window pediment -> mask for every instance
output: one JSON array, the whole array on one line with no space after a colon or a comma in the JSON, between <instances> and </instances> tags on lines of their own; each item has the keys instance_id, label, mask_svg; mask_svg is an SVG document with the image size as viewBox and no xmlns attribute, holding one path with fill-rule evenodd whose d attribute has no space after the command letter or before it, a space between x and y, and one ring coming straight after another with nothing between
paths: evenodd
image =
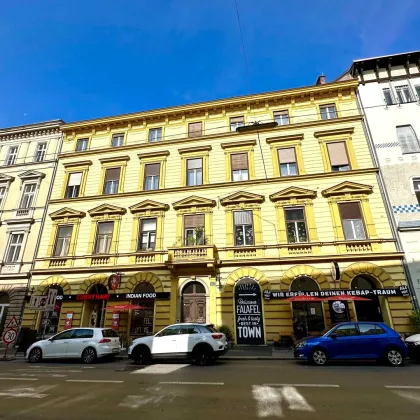
<instances>
[{"instance_id":1,"label":"window pediment","mask_svg":"<svg viewBox=\"0 0 420 420\"><path fill-rule=\"evenodd\" d=\"M54 212L49 215L52 220L62 219L67 218L81 218L85 217L86 213L84 212L79 211L66 207L63 208Z\"/></svg>"},{"instance_id":2,"label":"window pediment","mask_svg":"<svg viewBox=\"0 0 420 420\"><path fill-rule=\"evenodd\" d=\"M195 196L191 196L189 197L184 199L173 203L173 208L176 210L184 208L195 207L214 207L216 204L215 200L211 200L206 198Z\"/></svg>"},{"instance_id":3,"label":"window pediment","mask_svg":"<svg viewBox=\"0 0 420 420\"><path fill-rule=\"evenodd\" d=\"M373 187L368 185L361 184L348 181L339 184L322 191L322 195L325 197L345 195L348 194L352 195L353 194L371 194L373 191Z\"/></svg>"},{"instance_id":4,"label":"window pediment","mask_svg":"<svg viewBox=\"0 0 420 420\"><path fill-rule=\"evenodd\" d=\"M261 195L248 192L240 191L238 192L233 194L226 197L221 200L221 204L224 205L238 204L245 203L260 203L264 202L265 198L265 197Z\"/></svg>"},{"instance_id":5,"label":"window pediment","mask_svg":"<svg viewBox=\"0 0 420 420\"><path fill-rule=\"evenodd\" d=\"M298 199L302 199L306 198L313 199L317 197L317 192L307 189L296 187L290 187L285 189L271 195L269 197L271 201L275 202L283 200Z\"/></svg>"},{"instance_id":6,"label":"window pediment","mask_svg":"<svg viewBox=\"0 0 420 420\"><path fill-rule=\"evenodd\" d=\"M110 214L115 215L119 214L121 215L126 213L126 209L125 209L121 207L110 204L103 204L90 210L88 212L90 216L105 215L105 214L112 215Z\"/></svg>"},{"instance_id":7,"label":"window pediment","mask_svg":"<svg viewBox=\"0 0 420 420\"><path fill-rule=\"evenodd\" d=\"M31 171L27 171L19 175L19 178L23 180L38 179L42 179L46 176L44 175L46 174L36 171L29 170Z\"/></svg>"},{"instance_id":8,"label":"window pediment","mask_svg":"<svg viewBox=\"0 0 420 420\"><path fill-rule=\"evenodd\" d=\"M5 183L9 183L13 182L15 178L14 177L3 174L0 174L0 184L3 183L3 184Z\"/></svg>"},{"instance_id":9,"label":"window pediment","mask_svg":"<svg viewBox=\"0 0 420 420\"><path fill-rule=\"evenodd\" d=\"M145 200L130 207L129 208L130 210L133 214L146 211L164 211L168 210L169 206L167 204L161 203L151 200Z\"/></svg>"}]
</instances>

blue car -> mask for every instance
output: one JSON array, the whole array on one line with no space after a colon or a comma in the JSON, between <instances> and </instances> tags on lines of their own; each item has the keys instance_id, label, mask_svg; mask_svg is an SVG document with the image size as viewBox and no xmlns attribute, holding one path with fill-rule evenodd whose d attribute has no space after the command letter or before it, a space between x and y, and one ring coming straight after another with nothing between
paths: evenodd
<instances>
[{"instance_id":1,"label":"blue car","mask_svg":"<svg viewBox=\"0 0 420 420\"><path fill-rule=\"evenodd\" d=\"M319 337L308 337L295 342L294 345L294 358L301 360L307 360L312 363L319 366L325 365L330 360L357 359L373 359L387 362L390 366L403 366L404 360L408 355L408 350L406 345L398 333L383 323L377 322L345 322L333 326L328 329Z\"/></svg>"}]
</instances>

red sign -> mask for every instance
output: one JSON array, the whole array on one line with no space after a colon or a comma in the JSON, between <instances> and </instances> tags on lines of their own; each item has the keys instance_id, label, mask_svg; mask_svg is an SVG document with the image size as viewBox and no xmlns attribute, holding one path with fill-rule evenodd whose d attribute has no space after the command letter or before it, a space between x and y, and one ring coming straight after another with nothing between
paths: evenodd
<instances>
[{"instance_id":1,"label":"red sign","mask_svg":"<svg viewBox=\"0 0 420 420\"><path fill-rule=\"evenodd\" d=\"M109 294L83 294L79 295L76 295L76 300L80 301L89 300L109 300L110 296Z\"/></svg>"},{"instance_id":2,"label":"red sign","mask_svg":"<svg viewBox=\"0 0 420 420\"><path fill-rule=\"evenodd\" d=\"M109 289L114 290L118 289L120 281L120 276L116 274L111 274L108 279L108 283Z\"/></svg>"},{"instance_id":3,"label":"red sign","mask_svg":"<svg viewBox=\"0 0 420 420\"><path fill-rule=\"evenodd\" d=\"M18 324L16 316L13 316L11 319L4 328L7 329L14 329L18 328Z\"/></svg>"},{"instance_id":4,"label":"red sign","mask_svg":"<svg viewBox=\"0 0 420 420\"><path fill-rule=\"evenodd\" d=\"M3 341L6 345L7 346L14 342L16 340L17 336L17 330L12 328L11 329L7 329L4 333L2 339Z\"/></svg>"},{"instance_id":5,"label":"red sign","mask_svg":"<svg viewBox=\"0 0 420 420\"><path fill-rule=\"evenodd\" d=\"M66 315L66 317L64 325L64 329L66 330L72 328L73 312L67 312Z\"/></svg>"},{"instance_id":6,"label":"red sign","mask_svg":"<svg viewBox=\"0 0 420 420\"><path fill-rule=\"evenodd\" d=\"M113 312L112 319L112 329L117 330L119 329L120 316L119 312Z\"/></svg>"}]
</instances>

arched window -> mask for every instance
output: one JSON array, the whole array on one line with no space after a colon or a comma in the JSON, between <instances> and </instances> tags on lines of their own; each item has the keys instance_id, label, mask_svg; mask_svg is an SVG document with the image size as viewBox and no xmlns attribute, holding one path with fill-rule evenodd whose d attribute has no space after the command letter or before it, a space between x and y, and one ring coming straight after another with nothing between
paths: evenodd
<instances>
[{"instance_id":1,"label":"arched window","mask_svg":"<svg viewBox=\"0 0 420 420\"><path fill-rule=\"evenodd\" d=\"M201 283L196 281L192 281L192 282L187 283L183 290L183 295L188 294L205 294L206 292L204 287Z\"/></svg>"},{"instance_id":2,"label":"arched window","mask_svg":"<svg viewBox=\"0 0 420 420\"><path fill-rule=\"evenodd\" d=\"M105 317L105 311L107 300L103 299L102 300L90 301L85 301L85 311L87 311L89 315L89 327L96 328L100 328L104 327ZM108 290L102 283L97 283L92 285L87 294L108 294Z\"/></svg>"},{"instance_id":3,"label":"arched window","mask_svg":"<svg viewBox=\"0 0 420 420\"><path fill-rule=\"evenodd\" d=\"M148 282L141 282L134 288L133 294L138 294L144 296L141 298L132 299L132 304L142 306L142 309L133 310L131 315L130 336L144 336L153 334L154 328L154 306L155 300L153 296L155 292L154 286Z\"/></svg>"},{"instance_id":4,"label":"arched window","mask_svg":"<svg viewBox=\"0 0 420 420\"><path fill-rule=\"evenodd\" d=\"M58 332L62 303L62 298L64 293L62 287L58 285L52 285L44 291L43 295L48 295L49 290L53 289L57 290L57 296L55 304L53 311L49 311L41 312L42 315L40 329L44 337L44 335L50 336L55 334Z\"/></svg>"},{"instance_id":5,"label":"arched window","mask_svg":"<svg viewBox=\"0 0 420 420\"><path fill-rule=\"evenodd\" d=\"M380 300L378 296L369 296L370 301L355 301L354 303L358 322L359 321L367 321L382 322L383 318ZM351 289L356 290L366 289L371 290L377 289L376 281L366 276L355 276L351 283ZM381 297L383 301L386 298Z\"/></svg>"}]
</instances>

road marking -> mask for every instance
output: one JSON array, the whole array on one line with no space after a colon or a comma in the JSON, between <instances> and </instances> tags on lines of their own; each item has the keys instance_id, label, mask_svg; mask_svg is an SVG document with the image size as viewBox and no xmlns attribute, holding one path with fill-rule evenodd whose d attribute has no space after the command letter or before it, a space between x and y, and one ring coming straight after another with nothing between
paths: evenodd
<instances>
[{"instance_id":1,"label":"road marking","mask_svg":"<svg viewBox=\"0 0 420 420\"><path fill-rule=\"evenodd\" d=\"M129 395L125 397L125 399L118 405L121 407L125 407L133 409L136 409L142 406L149 404L159 404L163 398L165 396L161 395L150 396L138 395Z\"/></svg>"},{"instance_id":2,"label":"road marking","mask_svg":"<svg viewBox=\"0 0 420 420\"><path fill-rule=\"evenodd\" d=\"M295 387L290 386L286 386L282 388L282 395L288 403L289 410L299 411L314 412L315 410L297 390Z\"/></svg>"},{"instance_id":3,"label":"road marking","mask_svg":"<svg viewBox=\"0 0 420 420\"><path fill-rule=\"evenodd\" d=\"M339 385L331 384L277 384L273 383L275 384L262 384L263 386L276 387L311 387L330 388L337 388L341 387Z\"/></svg>"},{"instance_id":4,"label":"road marking","mask_svg":"<svg viewBox=\"0 0 420 420\"><path fill-rule=\"evenodd\" d=\"M420 386L410 386L400 385L402 386L396 385L387 385L389 386L385 386L385 388L392 389L420 389Z\"/></svg>"},{"instance_id":5,"label":"road marking","mask_svg":"<svg viewBox=\"0 0 420 420\"><path fill-rule=\"evenodd\" d=\"M48 390L57 386L58 385L43 385L45 386L40 386L36 388L15 388L7 390L4 392L0 392L0 397L25 398L35 398L40 399L49 396L48 394L41 393Z\"/></svg>"},{"instance_id":6,"label":"road marking","mask_svg":"<svg viewBox=\"0 0 420 420\"><path fill-rule=\"evenodd\" d=\"M191 365L188 364L162 364L158 365L155 365L149 366L143 369L139 369L131 372L131 374L166 374L171 373L180 369L181 369Z\"/></svg>"},{"instance_id":7,"label":"road marking","mask_svg":"<svg viewBox=\"0 0 420 420\"><path fill-rule=\"evenodd\" d=\"M419 394L408 390L402 391L404 390L394 390L396 391L391 391L395 394L410 401L415 403L420 404L420 396ZM418 389L418 388L419 387L415 388Z\"/></svg>"},{"instance_id":8,"label":"road marking","mask_svg":"<svg viewBox=\"0 0 420 420\"><path fill-rule=\"evenodd\" d=\"M84 372L81 370L59 370L53 369L55 370L43 370L38 373L42 373L82 373ZM17 369L14 371L21 372L28 372L35 373L33 370L25 369Z\"/></svg>"},{"instance_id":9,"label":"road marking","mask_svg":"<svg viewBox=\"0 0 420 420\"><path fill-rule=\"evenodd\" d=\"M256 403L257 416L261 418L273 416L274 417L282 417L283 413L281 405L281 395L280 390L267 386L252 385L252 391L253 397Z\"/></svg>"},{"instance_id":10,"label":"road marking","mask_svg":"<svg viewBox=\"0 0 420 420\"><path fill-rule=\"evenodd\" d=\"M73 379L75 380L70 379L68 380L66 380L66 382L70 382L85 383L124 383L124 381L112 380L79 380Z\"/></svg>"},{"instance_id":11,"label":"road marking","mask_svg":"<svg viewBox=\"0 0 420 420\"><path fill-rule=\"evenodd\" d=\"M159 384L165 384L184 385L216 385L221 386L225 384L222 382L190 382L172 381L162 381L164 382L159 382Z\"/></svg>"},{"instance_id":12,"label":"road marking","mask_svg":"<svg viewBox=\"0 0 420 420\"><path fill-rule=\"evenodd\" d=\"M15 378L7 377L0 377L0 380L12 380L29 381L36 381L39 379L34 378L30 378L14 377Z\"/></svg>"}]
</instances>

